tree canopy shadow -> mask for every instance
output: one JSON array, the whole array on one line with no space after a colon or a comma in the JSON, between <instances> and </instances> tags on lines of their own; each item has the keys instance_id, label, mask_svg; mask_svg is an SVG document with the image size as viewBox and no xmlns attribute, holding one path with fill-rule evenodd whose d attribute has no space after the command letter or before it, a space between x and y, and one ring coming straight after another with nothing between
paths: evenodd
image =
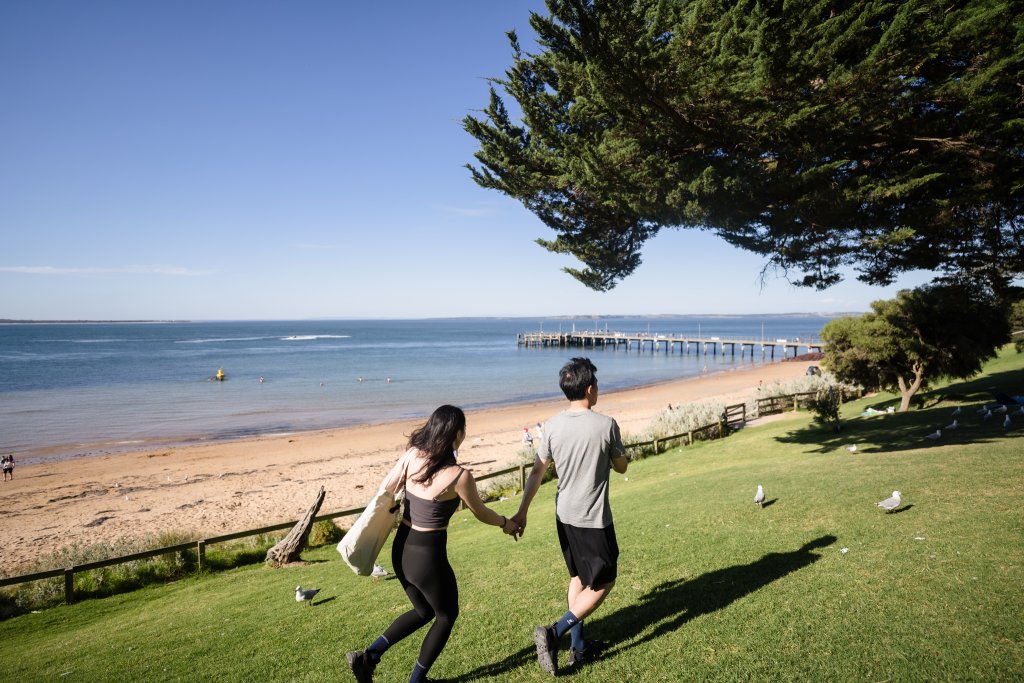
<instances>
[{"instance_id":1,"label":"tree canopy shadow","mask_svg":"<svg viewBox=\"0 0 1024 683\"><path fill-rule=\"evenodd\" d=\"M883 408L899 398L879 400L875 405L883 412L843 419L841 431L837 433L817 425L794 430L777 438L778 442L806 446L811 453L830 454L860 442L868 442L871 446L858 445L858 453L882 453L934 447L951 444L986 443L1024 436L1024 417L1014 417L1010 429L1002 426L1004 415L998 415L986 421L977 412L978 407L995 404L994 393L1000 392L1012 395L1024 394L1024 369L1001 372L922 393L916 399L910 410L904 413L885 413ZM943 429L955 419L951 412L955 406L962 406L962 413L956 418L959 426L954 430ZM932 440L924 437L936 430L942 430L942 437Z\"/></svg>"},{"instance_id":2,"label":"tree canopy shadow","mask_svg":"<svg viewBox=\"0 0 1024 683\"><path fill-rule=\"evenodd\" d=\"M614 634L614 647L608 649L604 656L609 656L671 633L697 617L719 610L775 581L816 562L822 556L812 551L834 544L838 538L833 535L825 535L808 542L795 551L770 553L754 562L708 572L690 580L679 579L665 582L655 587L636 602L598 619L587 621L588 629L598 633Z\"/></svg>"}]
</instances>

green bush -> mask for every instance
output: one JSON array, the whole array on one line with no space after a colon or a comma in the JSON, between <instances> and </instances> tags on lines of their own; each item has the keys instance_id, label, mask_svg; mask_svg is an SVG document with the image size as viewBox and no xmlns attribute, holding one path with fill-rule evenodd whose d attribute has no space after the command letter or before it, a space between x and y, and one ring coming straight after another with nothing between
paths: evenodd
<instances>
[{"instance_id":1,"label":"green bush","mask_svg":"<svg viewBox=\"0 0 1024 683\"><path fill-rule=\"evenodd\" d=\"M322 520L314 523L310 531L308 542L308 547L318 547L333 544L339 542L343 535L342 530L331 520Z\"/></svg>"}]
</instances>

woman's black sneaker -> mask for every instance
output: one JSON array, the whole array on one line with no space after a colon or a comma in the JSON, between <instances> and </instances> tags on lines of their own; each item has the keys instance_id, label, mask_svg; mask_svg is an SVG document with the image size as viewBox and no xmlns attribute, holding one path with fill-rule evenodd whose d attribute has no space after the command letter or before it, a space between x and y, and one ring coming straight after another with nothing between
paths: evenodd
<instances>
[{"instance_id":1,"label":"woman's black sneaker","mask_svg":"<svg viewBox=\"0 0 1024 683\"><path fill-rule=\"evenodd\" d=\"M373 674L376 664L365 650L347 652L346 656L348 663L357 682L358 683L372 683L373 679Z\"/></svg>"}]
</instances>

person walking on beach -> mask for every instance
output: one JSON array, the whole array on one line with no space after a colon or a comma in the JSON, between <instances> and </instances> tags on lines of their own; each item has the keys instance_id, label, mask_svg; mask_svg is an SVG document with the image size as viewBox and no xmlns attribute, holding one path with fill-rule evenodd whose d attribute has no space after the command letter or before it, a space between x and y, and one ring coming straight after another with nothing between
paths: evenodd
<instances>
[{"instance_id":1,"label":"person walking on beach","mask_svg":"<svg viewBox=\"0 0 1024 683\"><path fill-rule=\"evenodd\" d=\"M548 674L557 675L559 642L566 632L570 633L571 643L567 666L574 668L597 657L604 645L598 641L586 641L583 637L583 620L598 608L610 592L617 578L618 546L609 503L610 470L625 474L628 462L616 420L592 411L598 399L597 369L588 358L574 358L560 370L559 381L570 406L547 421L544 430L545 437L539 444L533 469L526 483L520 507L512 519L523 534L526 527L528 509L542 482L546 469L554 462L558 475L555 525L560 546L570 577L567 592L568 610L552 624L536 627L533 633L539 667Z\"/></svg>"},{"instance_id":2,"label":"person walking on beach","mask_svg":"<svg viewBox=\"0 0 1024 683\"><path fill-rule=\"evenodd\" d=\"M8 481L8 477L13 481L13 473L15 461L13 453L2 458L2 469L4 477L4 481Z\"/></svg>"},{"instance_id":3,"label":"person walking on beach","mask_svg":"<svg viewBox=\"0 0 1024 683\"><path fill-rule=\"evenodd\" d=\"M446 645L459 612L458 588L455 575L447 557L447 526L461 499L480 522L502 528L503 532L514 537L521 531L517 524L484 505L472 474L456 464L455 452L466 437L466 418L462 410L452 405L443 405L436 409L425 424L412 433L407 446L415 451L409 465L405 486L405 512L393 543L392 560L395 572L413 608L401 615L367 648L347 653L347 661L358 683L371 683L375 669L388 649L432 621L409 679L410 683L425 682L427 673Z\"/></svg>"}]
</instances>

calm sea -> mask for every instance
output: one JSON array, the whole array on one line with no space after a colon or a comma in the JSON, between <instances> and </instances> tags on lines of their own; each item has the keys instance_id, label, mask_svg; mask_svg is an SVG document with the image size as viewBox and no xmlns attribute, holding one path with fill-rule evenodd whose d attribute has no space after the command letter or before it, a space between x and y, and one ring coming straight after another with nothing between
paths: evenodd
<instances>
[{"instance_id":1,"label":"calm sea","mask_svg":"<svg viewBox=\"0 0 1024 683\"><path fill-rule=\"evenodd\" d=\"M762 339L793 338L814 339L831 316L815 315L549 319L457 319L358 321L18 324L0 324L0 453L17 452L19 462L66 458L154 445L324 428L425 416L441 403L453 403L468 409L558 397L557 372L566 359L582 350L519 348L515 336L521 332L581 329ZM760 356L707 356L625 351L586 349L598 368L603 390L625 388L701 374L706 362L711 372L760 362ZM209 379L222 367L228 379L220 383Z\"/></svg>"}]
</instances>

